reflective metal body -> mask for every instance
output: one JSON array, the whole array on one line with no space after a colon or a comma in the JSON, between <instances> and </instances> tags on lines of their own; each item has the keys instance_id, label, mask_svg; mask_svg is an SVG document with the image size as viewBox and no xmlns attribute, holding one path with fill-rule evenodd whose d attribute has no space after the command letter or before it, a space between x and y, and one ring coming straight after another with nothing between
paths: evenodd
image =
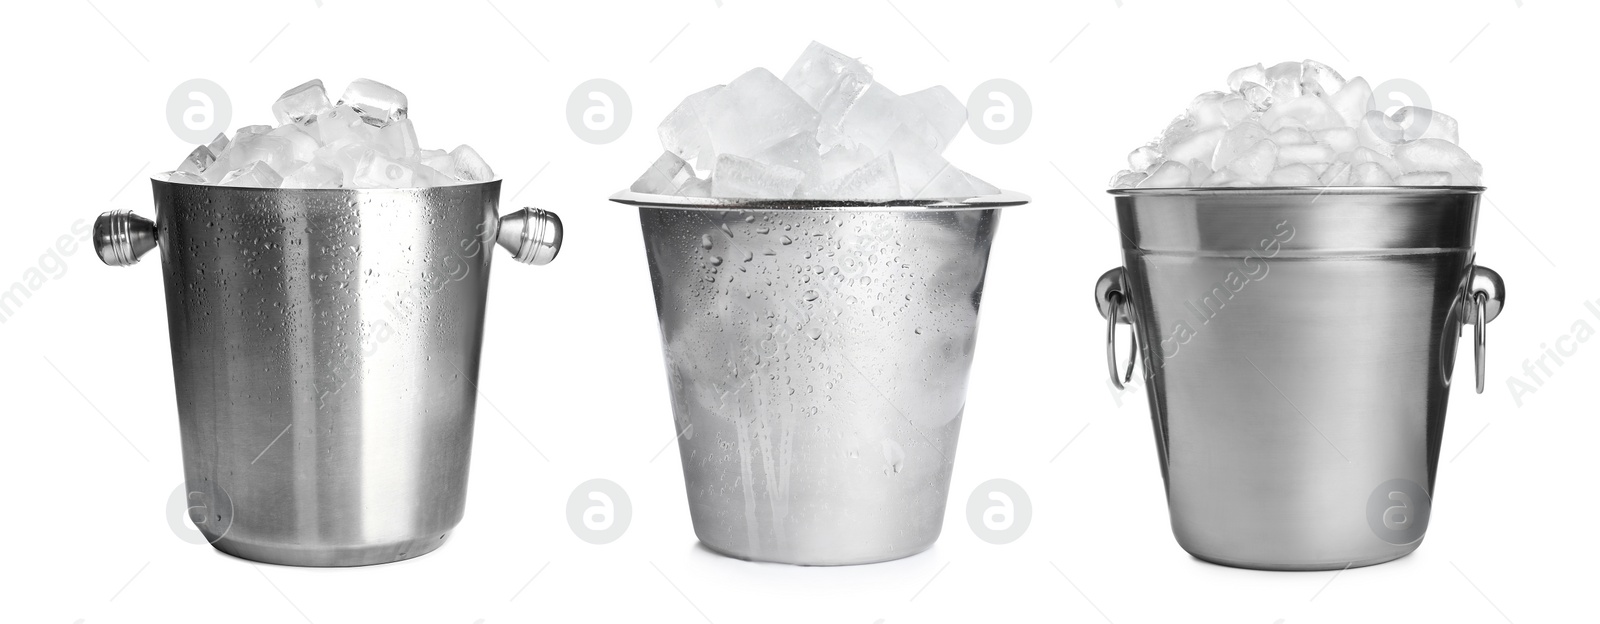
<instances>
[{"instance_id":1,"label":"reflective metal body","mask_svg":"<svg viewBox=\"0 0 1600 624\"><path fill-rule=\"evenodd\" d=\"M1504 289L1497 274L1474 263L1473 241L1480 188L1160 189L1115 191L1124 265L1106 274L1095 292L1100 311L1134 321L1175 537L1183 548L1201 559L1232 566L1268 569L1335 569L1379 563L1406 555L1418 546L1426 529L1457 344L1464 323L1487 323L1504 305ZM1474 297L1484 303L1481 321Z\"/></svg>"},{"instance_id":2,"label":"reflective metal body","mask_svg":"<svg viewBox=\"0 0 1600 624\"><path fill-rule=\"evenodd\" d=\"M497 238L528 245L559 245L559 220L541 211L518 213L516 227L532 223L554 235L504 234L497 216L499 182L413 190L291 190L203 186L154 181L155 223L122 212L103 215L96 227L97 250L108 264L130 264L138 258L138 241L153 239L161 249L176 393L191 518L214 547L242 558L287 565L346 566L391 562L424 554L440 546L463 514L490 259ZM556 249L521 248L514 254L548 261Z\"/></svg>"},{"instance_id":3,"label":"reflective metal body","mask_svg":"<svg viewBox=\"0 0 1600 624\"><path fill-rule=\"evenodd\" d=\"M1006 194L966 202L934 201L870 204L846 202L700 200L621 193L612 199L638 206L658 311L681 459L695 532L707 547L736 558L810 565L858 564L901 558L929 548L940 533L976 338L978 314L988 255L1002 207L1026 203L1025 196Z\"/></svg>"}]
</instances>

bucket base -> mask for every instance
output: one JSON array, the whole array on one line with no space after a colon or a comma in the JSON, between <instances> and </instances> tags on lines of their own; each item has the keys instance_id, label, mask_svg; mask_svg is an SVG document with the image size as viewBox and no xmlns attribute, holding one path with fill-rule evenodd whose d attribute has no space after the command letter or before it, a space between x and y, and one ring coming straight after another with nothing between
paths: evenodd
<instances>
[{"instance_id":1,"label":"bucket base","mask_svg":"<svg viewBox=\"0 0 1600 624\"><path fill-rule=\"evenodd\" d=\"M353 567L390 563L410 559L432 552L444 544L448 536L447 532L442 534L402 541L343 547L309 547L254 544L225 538L212 544L216 549L231 556L252 561L279 565L309 567Z\"/></svg>"},{"instance_id":2,"label":"bucket base","mask_svg":"<svg viewBox=\"0 0 1600 624\"><path fill-rule=\"evenodd\" d=\"M834 552L824 557L791 556L781 557L766 554L754 554L723 548L701 539L700 543L714 553L736 559L757 562L776 563L803 566L842 566L872 564L896 560L919 554L932 547L935 539L907 550L888 554L877 554L861 556L840 555Z\"/></svg>"},{"instance_id":3,"label":"bucket base","mask_svg":"<svg viewBox=\"0 0 1600 624\"><path fill-rule=\"evenodd\" d=\"M1376 565L1400 559L1412 553L1421 541L1398 553L1390 553L1379 557L1354 561L1320 562L1301 563L1295 562L1261 561L1250 561L1211 556L1186 549L1188 553L1197 559L1210 563L1235 568L1272 571L1320 571L1339 570Z\"/></svg>"}]
</instances>

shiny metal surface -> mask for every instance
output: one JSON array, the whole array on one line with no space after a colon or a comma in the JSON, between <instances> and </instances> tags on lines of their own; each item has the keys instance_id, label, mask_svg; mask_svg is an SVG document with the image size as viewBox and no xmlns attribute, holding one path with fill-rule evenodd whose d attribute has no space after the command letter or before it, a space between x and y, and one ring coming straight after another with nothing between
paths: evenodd
<instances>
[{"instance_id":1,"label":"shiny metal surface","mask_svg":"<svg viewBox=\"0 0 1600 624\"><path fill-rule=\"evenodd\" d=\"M218 549L246 559L289 565L348 567L413 558L439 547L463 514L491 250L498 235L498 182L415 190L301 190L216 187L154 181L156 239L161 249L179 420L192 520Z\"/></svg>"},{"instance_id":2,"label":"shiny metal surface","mask_svg":"<svg viewBox=\"0 0 1600 624\"><path fill-rule=\"evenodd\" d=\"M1504 302L1504 287L1493 272L1475 266L1472 245L1480 188L1279 188L1115 191L1125 266L1102 277L1096 296L1102 315L1115 313L1115 293L1130 299L1144 363L1146 386L1175 536L1183 548L1201 559L1232 566L1267 569L1340 569L1389 561L1417 548L1427 525L1457 341L1463 323L1495 315ZM1476 293L1485 293L1485 313L1471 310Z\"/></svg>"},{"instance_id":3,"label":"shiny metal surface","mask_svg":"<svg viewBox=\"0 0 1600 624\"><path fill-rule=\"evenodd\" d=\"M698 538L711 549L737 558L810 565L870 563L908 556L930 547L940 533L976 339L978 314L988 255L1001 210L946 202L937 210L911 206L849 206L825 203L738 208L683 207L677 198L652 198L629 193L613 199L638 206L660 321L674 418L693 523Z\"/></svg>"}]
</instances>

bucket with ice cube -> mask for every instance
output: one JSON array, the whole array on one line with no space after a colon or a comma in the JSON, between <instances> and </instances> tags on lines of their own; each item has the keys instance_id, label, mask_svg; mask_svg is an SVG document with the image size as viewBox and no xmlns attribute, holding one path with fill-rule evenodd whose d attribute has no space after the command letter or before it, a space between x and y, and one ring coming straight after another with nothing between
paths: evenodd
<instances>
[{"instance_id":1,"label":"bucket with ice cube","mask_svg":"<svg viewBox=\"0 0 1600 624\"><path fill-rule=\"evenodd\" d=\"M418 150L402 94L377 83L359 80L334 107L316 82L292 90L274 107L282 126L245 128L197 150L180 168L154 179L155 221L118 211L100 216L93 231L97 253L109 265L130 265L157 246L161 251L190 518L216 548L242 558L287 565L344 566L384 563L418 556L437 548L462 517L492 246L503 245L521 262L540 265L553 259L561 244L561 225L555 215L533 208L498 217L500 182L469 146L442 153Z\"/></svg>"},{"instance_id":2,"label":"bucket with ice cube","mask_svg":"<svg viewBox=\"0 0 1600 624\"><path fill-rule=\"evenodd\" d=\"M687 98L659 128L666 151L617 202L638 207L658 312L674 416L693 526L700 541L717 552L744 559L815 565L868 563L906 557L930 547L940 533L972 359L987 261L1002 207L1026 204L1027 197L999 190L951 166L939 154L965 123L965 106L941 87L901 97L875 81L860 62L814 43L782 80L761 68Z\"/></svg>"},{"instance_id":3,"label":"bucket with ice cube","mask_svg":"<svg viewBox=\"0 0 1600 624\"><path fill-rule=\"evenodd\" d=\"M1182 548L1204 560L1246 568L1299 570L1340 569L1390 561L1417 549L1429 522L1440 445L1459 336L1470 324L1478 393L1485 387L1486 326L1504 307L1505 287L1496 272L1476 264L1474 237L1480 194L1480 166L1458 147L1456 121L1442 114L1406 106L1392 115L1376 110L1364 79L1345 80L1324 65L1310 61L1235 71L1228 92L1204 94L1159 139L1129 155L1131 168L1113 179L1124 265L1101 276L1094 298L1108 325L1108 368L1115 386L1131 379L1134 356L1141 359L1174 533ZM1132 323L1135 349L1123 370L1115 341L1117 325Z\"/></svg>"}]
</instances>

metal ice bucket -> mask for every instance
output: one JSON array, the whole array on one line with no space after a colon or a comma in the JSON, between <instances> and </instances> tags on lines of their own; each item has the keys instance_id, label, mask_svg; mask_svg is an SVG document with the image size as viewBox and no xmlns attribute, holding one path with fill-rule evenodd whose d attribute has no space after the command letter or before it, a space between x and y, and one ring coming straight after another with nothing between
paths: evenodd
<instances>
[{"instance_id":1,"label":"metal ice bucket","mask_svg":"<svg viewBox=\"0 0 1600 624\"><path fill-rule=\"evenodd\" d=\"M411 190L311 190L234 188L153 181L156 222L124 212L105 213L94 224L95 250L108 265L129 265L157 245L161 250L190 518L217 549L246 559L287 565L340 566L375 564L416 557L439 547L463 514L491 250L497 241L523 262L542 265L555 257L562 238L557 216L534 208L497 218L500 182Z\"/></svg>"},{"instance_id":2,"label":"metal ice bucket","mask_svg":"<svg viewBox=\"0 0 1600 624\"><path fill-rule=\"evenodd\" d=\"M1313 570L1377 564L1404 556L1418 547L1427 526L1457 341L1465 324L1475 324L1477 390L1484 389L1485 326L1504 305L1504 286L1496 272L1475 264L1473 244L1480 187L1383 188L1140 189L1115 191L1124 265L1101 276L1095 301L1108 323L1108 367L1118 388L1133 370L1119 370L1114 340L1116 323L1134 323L1175 537L1184 549L1203 560L1247 568Z\"/></svg>"},{"instance_id":3,"label":"metal ice bucket","mask_svg":"<svg viewBox=\"0 0 1600 624\"><path fill-rule=\"evenodd\" d=\"M714 551L744 559L811 565L861 564L905 557L928 549L940 533L976 338L979 305L988 257L1002 207L1025 204L1027 197L1013 193L970 199L875 203L806 200L740 201L680 198L622 192L611 199L638 206L661 329L673 410L693 524L699 540Z\"/></svg>"}]
</instances>

